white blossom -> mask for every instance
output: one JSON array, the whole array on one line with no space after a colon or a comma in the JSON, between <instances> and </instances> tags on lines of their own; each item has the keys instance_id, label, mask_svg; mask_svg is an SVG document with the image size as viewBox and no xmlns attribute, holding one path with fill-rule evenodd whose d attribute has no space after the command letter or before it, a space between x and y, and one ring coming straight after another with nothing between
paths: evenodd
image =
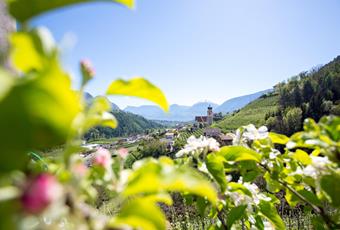
<instances>
[{"instance_id":1,"label":"white blossom","mask_svg":"<svg viewBox=\"0 0 340 230\"><path fill-rule=\"evenodd\" d=\"M274 159L281 154L280 153L278 150L274 149L272 149L274 150L270 152L269 157L270 159Z\"/></svg>"},{"instance_id":2,"label":"white blossom","mask_svg":"<svg viewBox=\"0 0 340 230\"><path fill-rule=\"evenodd\" d=\"M315 179L316 179L326 171L329 164L331 164L331 161L329 161L328 157L311 156L312 162L312 163L303 169L302 172L303 175L311 177Z\"/></svg>"},{"instance_id":3,"label":"white blossom","mask_svg":"<svg viewBox=\"0 0 340 230\"><path fill-rule=\"evenodd\" d=\"M272 223L271 223L268 221L263 221L264 226L264 230L275 230L275 228Z\"/></svg>"},{"instance_id":4,"label":"white blossom","mask_svg":"<svg viewBox=\"0 0 340 230\"><path fill-rule=\"evenodd\" d=\"M268 137L268 130L266 126L261 126L258 130L253 124L249 124L251 125L244 126L236 131L236 135L234 139L233 140L233 144L235 145L239 145L248 141L252 141L260 139L264 139Z\"/></svg>"},{"instance_id":5,"label":"white blossom","mask_svg":"<svg viewBox=\"0 0 340 230\"><path fill-rule=\"evenodd\" d=\"M202 163L198 168L198 170L205 173L209 173L208 169L207 168L205 163Z\"/></svg>"},{"instance_id":6,"label":"white blossom","mask_svg":"<svg viewBox=\"0 0 340 230\"><path fill-rule=\"evenodd\" d=\"M196 153L200 153L204 151L212 152L220 150L219 149L219 144L215 139L211 138L207 138L202 136L198 138L194 137L196 136L192 136L188 138L187 143L184 147L184 149L180 150L176 155L176 157L181 157L187 155Z\"/></svg>"},{"instance_id":7,"label":"white blossom","mask_svg":"<svg viewBox=\"0 0 340 230\"><path fill-rule=\"evenodd\" d=\"M271 198L260 192L260 190L256 184L252 183L245 182L243 185L251 194L251 196L238 192L234 192L226 191L225 194L230 197L230 198L236 206L243 205L247 205L247 208L251 213L252 209L252 205L256 205L255 206L259 204L261 200L268 201L272 200L271 199ZM242 180L238 182L238 183L242 183Z\"/></svg>"}]
</instances>

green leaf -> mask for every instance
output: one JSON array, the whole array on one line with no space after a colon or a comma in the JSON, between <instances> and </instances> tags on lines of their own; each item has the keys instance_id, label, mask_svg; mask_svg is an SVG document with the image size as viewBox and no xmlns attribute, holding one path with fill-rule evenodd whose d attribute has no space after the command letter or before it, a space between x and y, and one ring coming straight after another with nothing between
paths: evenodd
<instances>
[{"instance_id":1,"label":"green leaf","mask_svg":"<svg viewBox=\"0 0 340 230\"><path fill-rule=\"evenodd\" d=\"M201 217L205 217L205 212L208 205L208 204L207 200L201 197L198 197L196 202L196 206L198 211L201 216Z\"/></svg>"},{"instance_id":2,"label":"green leaf","mask_svg":"<svg viewBox=\"0 0 340 230\"><path fill-rule=\"evenodd\" d=\"M270 131L269 136L273 143L278 144L284 145L288 143L287 142L289 141L289 138L286 136L282 134L279 134L271 132Z\"/></svg>"},{"instance_id":3,"label":"green leaf","mask_svg":"<svg viewBox=\"0 0 340 230\"><path fill-rule=\"evenodd\" d=\"M146 99L155 103L159 105L164 111L168 111L169 107L168 103L162 91L157 87L145 79L143 78L135 78L128 81L122 80L117 80L113 82L112 82L107 91L108 96L109 95L117 95L132 96L141 98Z\"/></svg>"},{"instance_id":4,"label":"green leaf","mask_svg":"<svg viewBox=\"0 0 340 230\"><path fill-rule=\"evenodd\" d=\"M17 69L23 71L23 72L27 72L31 70L38 70L43 68L43 64L44 60L40 53L37 51L36 46L34 39L30 34L24 33L15 33L10 36L11 51L10 56L12 62Z\"/></svg>"},{"instance_id":5,"label":"green leaf","mask_svg":"<svg viewBox=\"0 0 340 230\"><path fill-rule=\"evenodd\" d=\"M266 186L267 190L273 193L275 193L279 192L282 186L276 181L272 179L269 172L267 172L264 174L264 178L266 181Z\"/></svg>"},{"instance_id":6,"label":"green leaf","mask_svg":"<svg viewBox=\"0 0 340 230\"><path fill-rule=\"evenodd\" d=\"M156 203L152 202L146 198L135 198L137 199L130 200L124 205L117 216L110 221L109 226L114 228L118 228L123 227L127 225L135 229L152 230L166 229L166 221L165 217L163 213Z\"/></svg>"},{"instance_id":7,"label":"green leaf","mask_svg":"<svg viewBox=\"0 0 340 230\"><path fill-rule=\"evenodd\" d=\"M253 150L242 146L224 146L226 147L222 147L219 152L215 153L222 155L227 161L231 161L235 162L251 160L253 161L260 162L261 159L261 155Z\"/></svg>"},{"instance_id":8,"label":"green leaf","mask_svg":"<svg viewBox=\"0 0 340 230\"><path fill-rule=\"evenodd\" d=\"M252 193L242 184L234 182L229 182L228 185L229 189L231 192L236 191L249 196L252 197Z\"/></svg>"},{"instance_id":9,"label":"green leaf","mask_svg":"<svg viewBox=\"0 0 340 230\"><path fill-rule=\"evenodd\" d=\"M225 160L222 156L214 154L209 154L206 159L206 165L208 170L221 187L221 191L224 192L226 188L227 184L227 182L224 168L223 161L225 161Z\"/></svg>"},{"instance_id":10,"label":"green leaf","mask_svg":"<svg viewBox=\"0 0 340 230\"><path fill-rule=\"evenodd\" d=\"M10 58L14 66L17 69L22 72L27 73L31 71L40 71L51 66L56 65L57 51L53 37L49 31L49 30L43 27L39 27L29 32L20 32L12 33L10 37L11 50L10 51Z\"/></svg>"},{"instance_id":11,"label":"green leaf","mask_svg":"<svg viewBox=\"0 0 340 230\"><path fill-rule=\"evenodd\" d=\"M269 202L268 202L261 200L259 205L259 209L262 214L274 225L276 229L285 229L285 225L280 216L278 215L277 210L274 205Z\"/></svg>"},{"instance_id":12,"label":"green leaf","mask_svg":"<svg viewBox=\"0 0 340 230\"><path fill-rule=\"evenodd\" d=\"M17 19L20 22L24 22L34 17L46 12L64 7L72 5L81 3L98 2L100 1L105 2L113 2L121 4L126 6L130 8L134 8L134 0L47 0L49 1L43 0L7 0L9 6L9 10L13 17Z\"/></svg>"},{"instance_id":13,"label":"green leaf","mask_svg":"<svg viewBox=\"0 0 340 230\"><path fill-rule=\"evenodd\" d=\"M301 195L307 200L311 203L317 206L322 206L322 203L321 202L316 195L312 192L305 189L301 189L303 190L299 190L298 193Z\"/></svg>"},{"instance_id":14,"label":"green leaf","mask_svg":"<svg viewBox=\"0 0 340 230\"><path fill-rule=\"evenodd\" d=\"M328 228L323 219L321 218L323 217L317 216L313 216L312 219L313 229L318 230L323 230L328 229Z\"/></svg>"},{"instance_id":15,"label":"green leaf","mask_svg":"<svg viewBox=\"0 0 340 230\"><path fill-rule=\"evenodd\" d=\"M286 191L285 198L290 206L293 207L294 207L299 203L302 201L294 194L288 189L284 190Z\"/></svg>"},{"instance_id":16,"label":"green leaf","mask_svg":"<svg viewBox=\"0 0 340 230\"><path fill-rule=\"evenodd\" d=\"M30 73L14 80L11 87L0 101L0 125L1 129L0 136L0 144L2 151L0 155L0 162L6 162L6 164L1 164L0 169L2 172L22 167L25 163L27 159L27 152L33 149L47 148L56 145L62 144L73 134L73 122L82 109L82 105L80 99L79 94L72 89L69 76L61 69L55 57L44 61L50 63L50 65L46 65L43 70L37 69ZM48 54L44 53L46 49L40 48L41 56L47 59ZM23 66L25 70L31 69L33 65ZM42 47L43 43L37 43ZM30 36L30 33L23 36ZM22 52L19 56L24 55Z\"/></svg>"},{"instance_id":17,"label":"green leaf","mask_svg":"<svg viewBox=\"0 0 340 230\"><path fill-rule=\"evenodd\" d=\"M304 165L308 165L312 163L312 159L311 158L305 151L299 149L298 148L294 154L293 153L293 158L298 161Z\"/></svg>"},{"instance_id":18,"label":"green leaf","mask_svg":"<svg viewBox=\"0 0 340 230\"><path fill-rule=\"evenodd\" d=\"M258 230L263 230L264 228L264 224L262 220L261 216L257 215L255 218L256 222L255 221L255 226L256 226Z\"/></svg>"},{"instance_id":19,"label":"green leaf","mask_svg":"<svg viewBox=\"0 0 340 230\"><path fill-rule=\"evenodd\" d=\"M82 121L77 124L78 125L77 129L81 131L82 135L83 134L91 128L97 126L104 126L114 128L116 128L118 123L114 116L110 113L111 109L111 104L109 100L105 97L99 96L95 98L94 98L88 110L85 114Z\"/></svg>"},{"instance_id":20,"label":"green leaf","mask_svg":"<svg viewBox=\"0 0 340 230\"><path fill-rule=\"evenodd\" d=\"M340 195L339 197L340 191L340 186L339 186L335 183L338 183L340 180L340 175L335 173L330 174L332 175L324 175L321 179L320 183L321 187L328 196L330 197L332 205L335 207L340 207Z\"/></svg>"},{"instance_id":21,"label":"green leaf","mask_svg":"<svg viewBox=\"0 0 340 230\"><path fill-rule=\"evenodd\" d=\"M4 70L5 69L0 68L0 100L1 102L2 98L6 96L6 95L10 90L14 84L15 82L15 78L11 74Z\"/></svg>"},{"instance_id":22,"label":"green leaf","mask_svg":"<svg viewBox=\"0 0 340 230\"><path fill-rule=\"evenodd\" d=\"M138 162L141 166L137 169L133 171L122 194L126 197L141 194L151 194L169 192L178 192L187 193L203 197L210 201L212 204L216 204L217 200L217 195L216 191L210 182L200 174L194 170L188 167L174 165L171 159L162 157L160 160L150 159L143 160Z\"/></svg>"},{"instance_id":23,"label":"green leaf","mask_svg":"<svg viewBox=\"0 0 340 230\"><path fill-rule=\"evenodd\" d=\"M242 205L242 206L233 207L228 214L227 220L227 224L229 230L230 229L234 223L242 218L245 213L246 205Z\"/></svg>"}]
</instances>

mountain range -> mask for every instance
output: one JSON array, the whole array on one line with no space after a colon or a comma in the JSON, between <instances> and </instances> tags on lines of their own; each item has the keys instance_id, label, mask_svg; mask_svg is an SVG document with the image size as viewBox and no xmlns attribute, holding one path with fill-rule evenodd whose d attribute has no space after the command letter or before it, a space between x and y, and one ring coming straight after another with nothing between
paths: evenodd
<instances>
[{"instance_id":1,"label":"mountain range","mask_svg":"<svg viewBox=\"0 0 340 230\"><path fill-rule=\"evenodd\" d=\"M268 89L261 91L255 93L238 97L233 98L226 101L220 105L212 102L199 102L191 106L187 106L175 104L171 105L168 113L166 113L158 107L153 105L133 106L129 106L124 109L124 111L143 116L148 119L155 120L181 121L193 121L195 116L205 115L207 111L207 106L212 106L215 113L219 113L220 112L224 114L234 111L243 107L252 101L258 98L264 94L269 93L273 89Z\"/></svg>"}]
</instances>

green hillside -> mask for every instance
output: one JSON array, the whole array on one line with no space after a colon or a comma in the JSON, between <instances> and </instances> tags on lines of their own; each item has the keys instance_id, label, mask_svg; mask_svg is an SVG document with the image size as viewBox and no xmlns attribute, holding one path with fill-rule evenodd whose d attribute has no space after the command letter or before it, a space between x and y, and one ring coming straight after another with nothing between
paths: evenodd
<instances>
[{"instance_id":1,"label":"green hillside","mask_svg":"<svg viewBox=\"0 0 340 230\"><path fill-rule=\"evenodd\" d=\"M112 113L116 118L118 122L118 128L114 129L107 127L97 127L92 129L85 135L85 139L87 140L103 138L107 138L120 137L144 133L150 130L158 128L162 128L163 126L155 122L146 119L141 116L126 112L119 110L113 110Z\"/></svg>"},{"instance_id":2,"label":"green hillside","mask_svg":"<svg viewBox=\"0 0 340 230\"><path fill-rule=\"evenodd\" d=\"M213 127L217 127L221 129L225 132L233 131L241 126L249 124L253 124L257 126L264 125L265 121L265 117L268 112L273 112L277 109L278 103L278 95L270 94L272 95L264 96L250 103L238 111L228 115L224 117L224 119L214 124L213 123Z\"/></svg>"}]
</instances>

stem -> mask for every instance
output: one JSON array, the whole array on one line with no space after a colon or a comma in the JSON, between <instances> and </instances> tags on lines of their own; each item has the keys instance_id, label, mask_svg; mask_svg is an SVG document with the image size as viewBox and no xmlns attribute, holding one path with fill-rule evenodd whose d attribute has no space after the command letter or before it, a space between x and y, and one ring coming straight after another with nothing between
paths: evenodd
<instances>
[{"instance_id":1,"label":"stem","mask_svg":"<svg viewBox=\"0 0 340 230\"><path fill-rule=\"evenodd\" d=\"M279 183L286 188L301 200L306 203L310 205L316 213L318 213L324 220L324 221L329 229L332 229L332 226L334 226L334 224L333 222L326 213L325 210L321 207L317 206L310 202L306 199L302 195L292 188L286 183L282 181L278 180Z\"/></svg>"},{"instance_id":2,"label":"stem","mask_svg":"<svg viewBox=\"0 0 340 230\"><path fill-rule=\"evenodd\" d=\"M323 208L316 205L315 205L309 201L294 189L289 186L286 182L279 180L276 181L280 183L280 184L291 192L301 200L306 203L310 205L315 212L321 216L329 229L333 229L334 226L337 226L337 224L332 221ZM260 166L270 173L270 171L265 165L259 164Z\"/></svg>"},{"instance_id":3,"label":"stem","mask_svg":"<svg viewBox=\"0 0 340 230\"><path fill-rule=\"evenodd\" d=\"M228 227L225 221L224 220L223 215L222 217L222 212L220 211L219 210L217 216L220 221L222 225L222 229L227 230L228 230Z\"/></svg>"}]
</instances>

